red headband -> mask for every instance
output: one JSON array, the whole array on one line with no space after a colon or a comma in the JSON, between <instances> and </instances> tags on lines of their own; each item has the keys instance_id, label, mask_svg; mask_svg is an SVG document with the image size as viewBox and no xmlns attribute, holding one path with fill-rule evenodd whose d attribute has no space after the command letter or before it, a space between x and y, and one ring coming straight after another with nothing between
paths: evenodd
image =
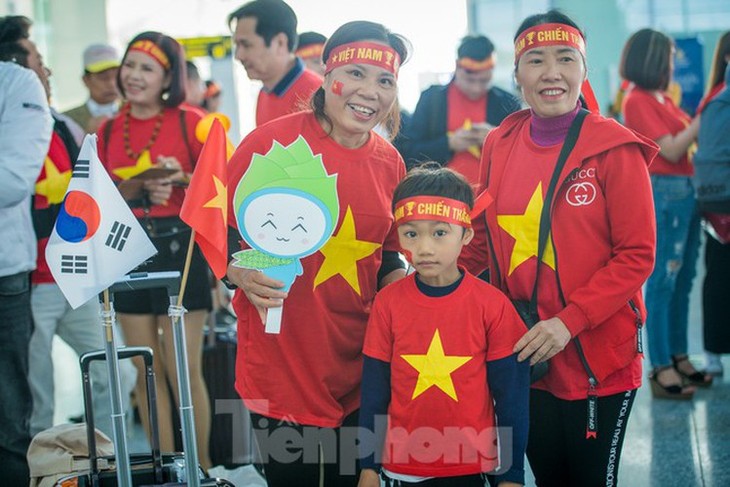
<instances>
[{"instance_id":1,"label":"red headband","mask_svg":"<svg viewBox=\"0 0 730 487\"><path fill-rule=\"evenodd\" d=\"M313 44L305 46L299 49L295 52L296 56L307 59L313 57L321 57L323 52L324 44L320 43L321 44Z\"/></svg>"},{"instance_id":2,"label":"red headband","mask_svg":"<svg viewBox=\"0 0 730 487\"><path fill-rule=\"evenodd\" d=\"M435 196L416 196L401 200L396 205L394 213L395 221L396 225L401 225L408 222L416 220L432 220L441 221L458 225L467 228L471 228L470 210L467 204L457 200Z\"/></svg>"},{"instance_id":3,"label":"red headband","mask_svg":"<svg viewBox=\"0 0 730 487\"><path fill-rule=\"evenodd\" d=\"M466 70L471 71L482 71L494 68L496 61L496 56L497 55L493 54L488 57L480 61L474 59L469 57L465 57L457 59L457 66Z\"/></svg>"},{"instance_id":4,"label":"red headband","mask_svg":"<svg viewBox=\"0 0 730 487\"><path fill-rule=\"evenodd\" d=\"M396 51L389 46L378 43L365 41L346 44L337 47L332 50L326 62L325 74L340 66L351 64L370 64L384 69L397 76L399 65L400 67L400 57Z\"/></svg>"},{"instance_id":5,"label":"red headband","mask_svg":"<svg viewBox=\"0 0 730 487\"><path fill-rule=\"evenodd\" d=\"M576 48L585 58L585 41L579 30L566 24L554 23L540 24L526 30L519 36L515 42L515 65L517 63L522 54L527 50L539 47L559 45L565 45Z\"/></svg>"},{"instance_id":6,"label":"red headband","mask_svg":"<svg viewBox=\"0 0 730 487\"><path fill-rule=\"evenodd\" d=\"M162 66L166 70L170 68L170 63L168 58L164 51L157 46L152 40L139 40L129 47L128 51L137 51L142 52L150 56Z\"/></svg>"}]
</instances>

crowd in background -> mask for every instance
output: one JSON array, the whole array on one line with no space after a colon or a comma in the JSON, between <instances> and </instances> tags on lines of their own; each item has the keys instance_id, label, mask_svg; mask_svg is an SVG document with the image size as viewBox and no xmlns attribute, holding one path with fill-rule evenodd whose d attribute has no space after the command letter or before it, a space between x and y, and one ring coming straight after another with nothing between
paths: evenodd
<instances>
[{"instance_id":1,"label":"crowd in background","mask_svg":"<svg viewBox=\"0 0 730 487\"><path fill-rule=\"evenodd\" d=\"M355 20L342 26L328 38L316 32L297 33L296 13L282 0L253 0L229 15L235 58L262 87L257 97L256 128L243 139L229 163L228 202L257 155L268 153L275 141L287 148L302 137L311 153L322 157L326 175L337 175L335 200L320 195L332 228L313 252L294 259L300 265L290 282L232 263L222 283L216 282L202 254L195 250L186 298L186 340L201 466L210 468L209 442L231 440L210 437L211 405L202 369L203 336L209 313L228 307L223 285L236 290L230 306L238 317L237 391L252 414L254 431L262 444L283 428L336 435L357 424L376 433L370 414L394 414L406 429L435 423L397 389L404 376L396 331L390 344L366 333L376 318L369 315L378 292L415 270L421 297L402 308L415 310L431 299L443 299L476 274L512 301L525 322L517 320L509 340L495 330L488 341L511 341L501 356L485 343L487 401L494 397L496 415L516 432L510 455L526 455L539 485L604 485L612 435L590 435L625 423L643 375L648 377L654 398L688 400L724 372L720 355L730 353L730 315L725 304L730 283L730 153L728 149L730 32L721 36L716 47L705 97L694 114L685 113L670 96L675 50L673 39L654 29L640 29L627 40L620 60L621 100L612 113L621 123L601 116L588 82L585 35L571 19L556 10L528 17L516 31L514 73L519 94L492 84L496 48L485 34L467 35L457 47L452 79L424 90L412 115L399 108L397 76L414 46L382 24ZM103 347L96 299L72 310L52 276L44 254L85 134L97 134L99 158L159 252L143 270L182 270L191 232L178 215L203 144L196 132L197 124L227 96L213 79L206 81L175 39L160 32L140 32L121 54L105 43L91 44L79 57L81 80L90 92L86 103L60 114L53 108L49 78L53 74L32 40L32 21L19 15L0 18L0 198L0 459L11 485L24 485L30 476L26 456L32 436L54 425L52 339L57 334L79 354ZM451 262L456 276L448 282L423 278L439 261L423 266L422 248L404 252L407 236L393 220L400 180L425 163L431 170L422 180L434 185L441 167L456 172L471 198L461 197L473 217ZM445 468L369 458L360 471L345 472L323 452L321 460L268 461L263 468L269 485L318 485L322 462L325 485L377 485L379 475L387 485L523 485L522 460L505 469ZM167 300L162 292L138 291L118 296L115 305L124 342L154 349L162 450L175 450L173 410L179 400ZM689 298L703 241L706 272L702 288L705 365L694 365L688 357ZM93 373L96 427L111 437L109 386L103 367ZM126 409L145 403L144 366L123 363L121 375ZM266 242L252 243L230 215L229 255L244 249L272 253ZM280 170L292 205L301 205L296 169ZM530 387L513 377L527 364L550 363ZM445 333L429 330L427 348L451 355ZM283 308L280 334L267 334L262 323L276 308ZM408 195L456 198L449 189L418 188ZM139 180L134 177L153 165L170 170L164 176ZM367 390L361 391L364 343ZM524 396L502 389L513 380ZM141 422L150 428L145 407L139 407ZM648 353L648 374L642 373L644 347ZM429 394L449 394L434 382ZM619 453L626 429L617 428ZM381 53L374 60L356 49ZM464 299L465 310L479 299ZM556 28L567 35L549 38ZM455 422L463 412L449 410Z\"/></svg>"}]
</instances>

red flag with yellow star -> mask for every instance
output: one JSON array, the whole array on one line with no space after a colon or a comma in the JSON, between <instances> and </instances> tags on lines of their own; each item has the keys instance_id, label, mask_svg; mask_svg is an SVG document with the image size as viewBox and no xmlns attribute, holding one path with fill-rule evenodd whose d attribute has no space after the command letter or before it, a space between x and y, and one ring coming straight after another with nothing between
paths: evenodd
<instances>
[{"instance_id":1,"label":"red flag with yellow star","mask_svg":"<svg viewBox=\"0 0 730 487\"><path fill-rule=\"evenodd\" d=\"M227 248L227 177L226 136L223 126L215 119L199 157L180 212L180 218L195 231L195 240L217 278L225 276L228 261Z\"/></svg>"}]
</instances>

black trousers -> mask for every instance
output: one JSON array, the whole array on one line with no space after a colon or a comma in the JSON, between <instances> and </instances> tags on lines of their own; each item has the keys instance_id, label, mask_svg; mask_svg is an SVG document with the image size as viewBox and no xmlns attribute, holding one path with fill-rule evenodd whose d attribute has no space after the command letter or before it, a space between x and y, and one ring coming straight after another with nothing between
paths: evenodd
<instances>
[{"instance_id":1,"label":"black trousers","mask_svg":"<svg viewBox=\"0 0 730 487\"><path fill-rule=\"evenodd\" d=\"M618 485L618 467L627 424L637 390L631 390L624 393L598 398L598 433L596 438L586 439L587 400L570 401L559 399L548 392L532 389L530 399L530 429L527 450L527 456L538 487L613 487Z\"/></svg>"},{"instance_id":2,"label":"black trousers","mask_svg":"<svg viewBox=\"0 0 730 487\"><path fill-rule=\"evenodd\" d=\"M263 462L263 468L268 487L320 487L320 477L324 478L324 487L356 487L359 479L359 469L357 463L357 447L354 441L357 433L358 410L346 417L340 428L323 428L289 423L257 414L251 412L251 419Z\"/></svg>"},{"instance_id":3,"label":"black trousers","mask_svg":"<svg viewBox=\"0 0 730 487\"><path fill-rule=\"evenodd\" d=\"M710 235L706 235L705 259L706 273L703 284L703 319L704 349L710 352L724 354L730 353L730 306L728 306L728 298L730 298L730 244L722 244Z\"/></svg>"}]
</instances>

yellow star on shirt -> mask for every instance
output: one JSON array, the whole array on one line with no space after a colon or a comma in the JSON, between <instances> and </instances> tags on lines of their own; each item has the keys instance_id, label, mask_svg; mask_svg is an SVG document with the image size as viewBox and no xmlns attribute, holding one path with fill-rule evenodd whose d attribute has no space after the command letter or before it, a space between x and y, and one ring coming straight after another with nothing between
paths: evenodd
<instances>
[{"instance_id":1,"label":"yellow star on shirt","mask_svg":"<svg viewBox=\"0 0 730 487\"><path fill-rule=\"evenodd\" d=\"M57 204L62 202L69 184L72 174L71 170L60 172L50 158L46 157L44 162L45 174L45 178L37 182L35 186L36 193L45 197L49 204Z\"/></svg>"},{"instance_id":2,"label":"yellow star on shirt","mask_svg":"<svg viewBox=\"0 0 730 487\"><path fill-rule=\"evenodd\" d=\"M520 215L498 215L498 225L514 238L515 242L510 261L509 276L521 264L532 257L537 256L540 218L543 206L543 198L541 184L539 182L529 201L524 213ZM555 271L555 257L550 235L548 235L542 261Z\"/></svg>"},{"instance_id":3,"label":"yellow star on shirt","mask_svg":"<svg viewBox=\"0 0 730 487\"><path fill-rule=\"evenodd\" d=\"M216 177L216 175L212 175L214 184L215 185L216 195L202 206L205 208L216 208L220 209L224 220L224 224L227 224L227 186Z\"/></svg>"},{"instance_id":4,"label":"yellow star on shirt","mask_svg":"<svg viewBox=\"0 0 730 487\"><path fill-rule=\"evenodd\" d=\"M419 372L417 383L412 396L412 400L420 395L431 387L436 386L453 399L458 402L457 396L451 376L451 373L458 369L472 358L471 356L446 356L444 352L438 329L435 332L426 354L424 355L400 355L406 362Z\"/></svg>"},{"instance_id":5,"label":"yellow star on shirt","mask_svg":"<svg viewBox=\"0 0 730 487\"><path fill-rule=\"evenodd\" d=\"M348 206L338 233L330 238L320 250L324 257L323 261L314 281L314 288L337 274L341 275L350 286L357 294L361 296L357 262L371 255L379 248L382 244L357 240L355 222L351 208Z\"/></svg>"},{"instance_id":6,"label":"yellow star on shirt","mask_svg":"<svg viewBox=\"0 0 730 487\"><path fill-rule=\"evenodd\" d=\"M139 157L135 165L117 168L111 171L122 180L127 180L145 171L153 166L150 154L146 149Z\"/></svg>"}]
</instances>

